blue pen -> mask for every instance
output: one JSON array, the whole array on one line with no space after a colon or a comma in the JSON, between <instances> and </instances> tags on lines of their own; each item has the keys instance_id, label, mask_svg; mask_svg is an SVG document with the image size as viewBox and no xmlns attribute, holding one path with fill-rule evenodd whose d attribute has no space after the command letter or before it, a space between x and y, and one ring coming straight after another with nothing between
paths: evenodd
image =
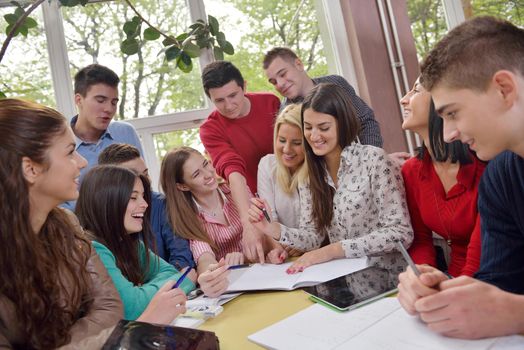
<instances>
[{"instance_id":1,"label":"blue pen","mask_svg":"<svg viewBox=\"0 0 524 350\"><path fill-rule=\"evenodd\" d=\"M173 289L178 288L180 285L184 280L192 268L188 267L187 268L180 278L179 278L175 284L172 288Z\"/></svg>"},{"instance_id":2,"label":"blue pen","mask_svg":"<svg viewBox=\"0 0 524 350\"><path fill-rule=\"evenodd\" d=\"M248 268L252 265L248 264L240 264L238 265L233 265L229 266L228 270L232 270L244 268Z\"/></svg>"}]
</instances>

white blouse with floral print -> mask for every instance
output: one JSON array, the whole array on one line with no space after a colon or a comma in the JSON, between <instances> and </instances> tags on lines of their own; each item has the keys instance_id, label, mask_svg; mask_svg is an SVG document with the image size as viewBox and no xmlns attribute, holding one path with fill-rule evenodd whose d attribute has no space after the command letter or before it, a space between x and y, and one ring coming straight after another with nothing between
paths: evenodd
<instances>
[{"instance_id":1,"label":"white blouse with floral print","mask_svg":"<svg viewBox=\"0 0 524 350\"><path fill-rule=\"evenodd\" d=\"M395 241L399 240L408 248L413 238L413 233L405 197L404 186L399 167L391 160L383 149L372 146L353 143L342 150L338 175L338 188L335 188L334 182L326 170L326 178L329 184L336 190L333 200L334 209L333 220L327 231L330 243L341 242L346 258L355 258L365 256L379 256L396 250ZM298 249L307 251L319 248L326 236L317 232L312 216L312 196L306 184L300 188L300 222L298 230L281 225L281 234L280 243L291 246Z\"/></svg>"}]
</instances>

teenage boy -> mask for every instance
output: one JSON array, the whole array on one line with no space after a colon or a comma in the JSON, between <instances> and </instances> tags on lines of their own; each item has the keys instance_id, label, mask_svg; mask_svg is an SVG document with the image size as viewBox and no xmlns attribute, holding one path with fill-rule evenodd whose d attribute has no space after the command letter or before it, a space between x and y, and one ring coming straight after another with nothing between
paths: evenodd
<instances>
[{"instance_id":1,"label":"teenage boy","mask_svg":"<svg viewBox=\"0 0 524 350\"><path fill-rule=\"evenodd\" d=\"M309 77L301 60L291 49L284 47L275 47L266 53L263 60L263 68L269 81L284 98L282 102L282 107L291 103L301 103L303 99L314 86L321 83L333 83L343 88L348 94L361 125L361 129L359 135L359 139L362 144L372 145L378 147L382 147L383 142L378 123L375 119L373 110L356 94L354 89L343 77L336 75L321 76L313 79Z\"/></svg>"},{"instance_id":2,"label":"teenage boy","mask_svg":"<svg viewBox=\"0 0 524 350\"><path fill-rule=\"evenodd\" d=\"M126 143L136 146L143 155L140 140L133 126L125 122L113 120L118 105L118 91L119 77L110 69L102 65L92 64L81 69L74 77L74 98L79 114L71 119L71 127L76 137L76 151L87 160L88 165L81 170L81 179L86 172L97 163L98 156L102 150L112 143ZM64 203L62 207L73 210L77 201L69 201Z\"/></svg>"},{"instance_id":3,"label":"teenage boy","mask_svg":"<svg viewBox=\"0 0 524 350\"><path fill-rule=\"evenodd\" d=\"M477 338L524 333L524 108L524 31L508 22L490 17L477 17L458 26L442 39L429 54L422 65L421 83L432 95L437 111L444 120L444 136L446 141L460 140L474 150L480 159L490 160L479 186L478 206L481 217L482 243L481 265L475 279L464 276L449 280L442 272L428 266L417 266L422 273L418 278L410 268L399 276L399 301L410 314L418 314L430 329L448 336L463 338Z\"/></svg>"},{"instance_id":4,"label":"teenage boy","mask_svg":"<svg viewBox=\"0 0 524 350\"><path fill-rule=\"evenodd\" d=\"M214 166L219 175L226 179L229 183L234 201L239 211L243 226L243 236L242 240L243 252L250 261L264 261L264 253L262 245L263 234L257 231L248 219L249 199L251 195L249 189L252 193L256 193L258 163L262 157L273 152L273 129L274 121L280 105L279 99L271 93L246 93L246 84L240 72L232 63L225 61L218 61L208 64L204 69L202 75L202 81L205 92L216 108L208 117L200 128L200 138L210 156Z\"/></svg>"},{"instance_id":5,"label":"teenage boy","mask_svg":"<svg viewBox=\"0 0 524 350\"><path fill-rule=\"evenodd\" d=\"M76 137L77 151L88 161L88 165L82 170L82 175L97 163L98 156L102 150L112 143L126 143L137 147L143 156L143 152L139 137L132 125L121 121L112 121L117 109L119 77L110 69L102 65L92 64L80 70L74 77L74 84L75 102L79 114L71 119L71 127Z\"/></svg>"},{"instance_id":6,"label":"teenage boy","mask_svg":"<svg viewBox=\"0 0 524 350\"><path fill-rule=\"evenodd\" d=\"M188 241L180 237L173 232L169 223L166 207L165 197L158 192L152 191L150 218L150 223L156 238L156 254L161 258L168 262L180 271L185 267L194 268L195 264L190 250ZM98 160L98 164L111 164L116 165L130 169L149 178L148 169L138 149L132 145L126 144L114 143L105 148L99 155Z\"/></svg>"}]
</instances>

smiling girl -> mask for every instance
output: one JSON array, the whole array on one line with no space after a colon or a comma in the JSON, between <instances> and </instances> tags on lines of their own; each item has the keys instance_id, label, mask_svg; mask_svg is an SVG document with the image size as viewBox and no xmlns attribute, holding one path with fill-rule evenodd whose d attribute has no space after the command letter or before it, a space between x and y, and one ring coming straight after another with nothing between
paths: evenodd
<instances>
[{"instance_id":1,"label":"smiling girl","mask_svg":"<svg viewBox=\"0 0 524 350\"><path fill-rule=\"evenodd\" d=\"M93 245L107 269L121 297L124 307L124 315L125 319L165 324L171 323L176 316L185 311L186 294L195 288L190 279L186 278L179 288L170 289L181 275L174 267L153 253L149 248L148 242L154 242L149 224L150 209L149 205L151 196L148 178L123 167L105 165L95 167L88 172L82 182L79 199L76 206L76 213L82 225L89 233L93 241Z\"/></svg>"},{"instance_id":2,"label":"smiling girl","mask_svg":"<svg viewBox=\"0 0 524 350\"><path fill-rule=\"evenodd\" d=\"M412 89L400 100L404 113L403 129L415 132L423 139L423 146L418 151L417 156L407 161L402 168L411 220L414 231L414 240L409 252L416 264L427 264L437 267L453 276L466 275L472 276L479 268L481 251L480 234L480 218L477 207L478 187L486 165L480 161L469 151L469 147L458 140L451 143L443 142L443 121L437 114L430 94L417 80ZM450 251L450 259L439 259L433 241L433 232L446 242L445 249Z\"/></svg>"},{"instance_id":3,"label":"smiling girl","mask_svg":"<svg viewBox=\"0 0 524 350\"><path fill-rule=\"evenodd\" d=\"M231 191L226 183L219 183L217 176L211 162L206 159L195 149L188 147L181 147L172 150L164 157L161 168L161 185L166 197L168 213L172 227L179 235L189 240L194 259L197 264L198 281L205 294L209 296L216 296L222 294L227 288L228 266L244 263L245 259L241 244L243 229L238 210L233 201ZM277 246L269 239L265 239L264 251L268 252Z\"/></svg>"},{"instance_id":4,"label":"smiling girl","mask_svg":"<svg viewBox=\"0 0 524 350\"><path fill-rule=\"evenodd\" d=\"M61 203L78 197L78 178L81 170L88 162L76 152L75 138L64 117L56 111L38 104L15 99L2 99L0 106L0 281L0 348L37 349L52 349L70 343L74 345L80 340L97 334L104 329L115 325L122 316L122 306L117 293L98 256L85 238L76 218L70 213L56 207Z\"/></svg>"},{"instance_id":5,"label":"smiling girl","mask_svg":"<svg viewBox=\"0 0 524 350\"><path fill-rule=\"evenodd\" d=\"M386 267L396 269L400 272L405 264L403 260L395 250L395 241L400 241L408 247L413 238L400 170L388 157L384 150L373 146L359 144L355 142L359 129L359 124L345 91L333 84L319 84L306 96L301 109L309 177L309 186L304 185L300 186L300 221L298 230L275 223L269 224L261 218L261 211L256 207L268 205L256 199L251 200L257 205L250 208L251 221L261 230L281 243L299 249L308 251L294 262L287 272L293 273L301 271L308 266L338 258L354 258L366 256L377 257L372 260ZM330 244L319 248L327 235Z\"/></svg>"}]
</instances>

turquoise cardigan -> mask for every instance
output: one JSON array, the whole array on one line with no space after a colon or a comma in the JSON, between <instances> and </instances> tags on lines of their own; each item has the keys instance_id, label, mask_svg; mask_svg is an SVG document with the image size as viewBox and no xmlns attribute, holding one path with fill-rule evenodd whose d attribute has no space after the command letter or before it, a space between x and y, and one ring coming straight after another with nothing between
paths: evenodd
<instances>
[{"instance_id":1,"label":"turquoise cardigan","mask_svg":"<svg viewBox=\"0 0 524 350\"><path fill-rule=\"evenodd\" d=\"M128 320L134 320L138 318L146 308L157 291L169 280L177 280L182 275L174 267L148 250L150 264L147 281L142 286L136 286L125 277L117 266L115 257L111 251L104 245L96 241L92 241L93 246L100 257L108 272L116 288L120 295L124 308L124 318ZM182 283L180 287L186 294L195 289L195 285L188 277ZM145 261L145 256L146 252L141 241L139 247L139 257L141 262Z\"/></svg>"}]
</instances>

